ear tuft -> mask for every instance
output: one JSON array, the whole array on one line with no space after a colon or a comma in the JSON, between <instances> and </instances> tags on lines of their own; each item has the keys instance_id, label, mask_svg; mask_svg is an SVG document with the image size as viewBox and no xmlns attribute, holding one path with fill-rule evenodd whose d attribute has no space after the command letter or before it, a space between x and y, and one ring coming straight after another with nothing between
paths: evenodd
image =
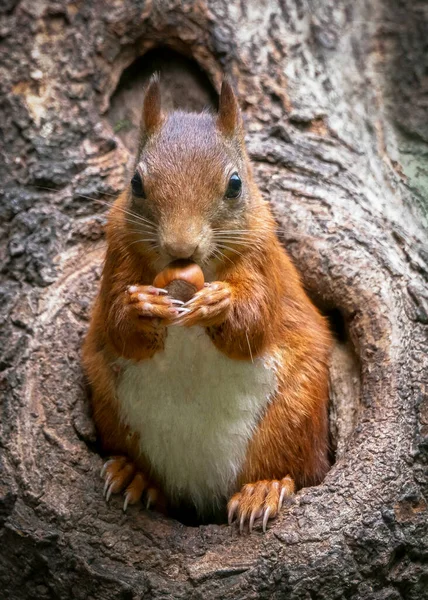
<instances>
[{"instance_id":1,"label":"ear tuft","mask_svg":"<svg viewBox=\"0 0 428 600\"><path fill-rule=\"evenodd\" d=\"M219 99L219 108L217 122L218 127L223 134L229 137L234 135L241 130L241 116L239 106L234 91L228 78L224 78Z\"/></svg>"},{"instance_id":2,"label":"ear tuft","mask_svg":"<svg viewBox=\"0 0 428 600\"><path fill-rule=\"evenodd\" d=\"M146 137L155 132L161 125L163 121L163 117L161 107L161 92L159 78L159 74L155 73L150 79L149 83L144 96L142 118L141 128L143 136Z\"/></svg>"}]
</instances>

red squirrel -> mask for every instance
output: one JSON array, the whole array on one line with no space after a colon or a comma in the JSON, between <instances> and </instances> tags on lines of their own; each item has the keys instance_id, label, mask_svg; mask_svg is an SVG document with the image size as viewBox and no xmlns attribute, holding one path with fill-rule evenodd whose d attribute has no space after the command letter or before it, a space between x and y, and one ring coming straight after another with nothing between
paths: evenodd
<instances>
[{"instance_id":1,"label":"red squirrel","mask_svg":"<svg viewBox=\"0 0 428 600\"><path fill-rule=\"evenodd\" d=\"M200 519L227 508L229 525L236 519L240 527L252 529L256 520L266 531L267 521L277 515L285 497L293 494L297 488L319 484L328 470L328 367L331 339L326 321L306 295L296 270L276 236L276 225L269 206L256 187L245 146L242 116L233 90L227 79L222 84L218 111L211 113L162 112L159 79L152 78L144 96L139 150L131 182L112 206L107 227L107 250L101 284L83 351L83 363L92 391L93 416L104 452L113 457L104 464L105 496L124 492L124 510L144 497L147 503L165 511L181 506L193 506ZM159 272L176 259L187 259L201 267L206 284L185 303L170 296L166 290L152 285Z\"/></svg>"}]
</instances>

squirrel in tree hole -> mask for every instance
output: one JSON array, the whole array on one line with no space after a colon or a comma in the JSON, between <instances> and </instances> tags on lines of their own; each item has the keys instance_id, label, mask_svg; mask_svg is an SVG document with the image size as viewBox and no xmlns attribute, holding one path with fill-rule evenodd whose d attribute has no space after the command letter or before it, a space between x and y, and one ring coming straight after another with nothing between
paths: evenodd
<instances>
[{"instance_id":1,"label":"squirrel in tree hole","mask_svg":"<svg viewBox=\"0 0 428 600\"><path fill-rule=\"evenodd\" d=\"M167 513L181 506L192 506L201 520L219 511L251 531L256 521L265 531L268 520L277 515L285 497L293 494L296 488L318 484L328 471L328 367L331 337L325 320L307 297L295 269L276 235L276 226L269 206L256 187L245 145L242 118L233 90L227 79L222 84L218 112L187 113L178 110L167 115L162 112L159 81L155 76L149 83L143 103L140 145L132 181L111 208L107 230L108 245L101 285L84 346L83 363L92 391L93 416L104 451L111 457L104 465L105 495L124 492L124 509L140 500ZM178 259L190 261L202 270L204 284L188 301L179 300L153 283L156 277Z\"/></svg>"}]
</instances>

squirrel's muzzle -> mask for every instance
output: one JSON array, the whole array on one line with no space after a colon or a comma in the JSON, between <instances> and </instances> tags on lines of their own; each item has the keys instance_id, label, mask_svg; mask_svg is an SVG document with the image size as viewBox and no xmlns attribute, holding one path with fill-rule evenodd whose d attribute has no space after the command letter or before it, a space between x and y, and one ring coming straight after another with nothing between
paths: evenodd
<instances>
[{"instance_id":1,"label":"squirrel's muzzle","mask_svg":"<svg viewBox=\"0 0 428 600\"><path fill-rule=\"evenodd\" d=\"M175 240L173 241L169 241L164 243L164 249L167 254L173 259L191 259L197 250L198 246L198 242L193 241L179 240Z\"/></svg>"}]
</instances>

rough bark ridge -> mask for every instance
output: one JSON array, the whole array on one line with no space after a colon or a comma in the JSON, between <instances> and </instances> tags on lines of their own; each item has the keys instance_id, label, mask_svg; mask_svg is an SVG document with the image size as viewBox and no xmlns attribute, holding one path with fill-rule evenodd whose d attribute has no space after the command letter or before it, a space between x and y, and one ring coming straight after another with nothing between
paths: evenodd
<instances>
[{"instance_id":1,"label":"rough bark ridge","mask_svg":"<svg viewBox=\"0 0 428 600\"><path fill-rule=\"evenodd\" d=\"M9 599L44 598L286 598L422 599L428 586L427 493L428 400L427 391L428 258L423 196L427 189L426 63L428 15L426 4L412 0L354 0L275 0L271 2L218 0L209 4L203 0L52 2L45 0L5 0L0 7L1 138L5 157L1 164L2 286L1 403L0 566L0 597ZM218 87L222 70L233 75L246 117L248 143L260 184L276 210L282 236L316 302L336 316L343 367L334 367L334 423L339 458L321 486L301 491L266 535L239 536L234 529L215 525L193 528L134 508L124 517L117 499L106 505L102 498L99 471L102 461L96 452L79 363L79 350L100 272L105 207L91 198L108 199L122 189L129 154L104 114L125 66L160 43L193 58Z\"/></svg>"}]
</instances>

